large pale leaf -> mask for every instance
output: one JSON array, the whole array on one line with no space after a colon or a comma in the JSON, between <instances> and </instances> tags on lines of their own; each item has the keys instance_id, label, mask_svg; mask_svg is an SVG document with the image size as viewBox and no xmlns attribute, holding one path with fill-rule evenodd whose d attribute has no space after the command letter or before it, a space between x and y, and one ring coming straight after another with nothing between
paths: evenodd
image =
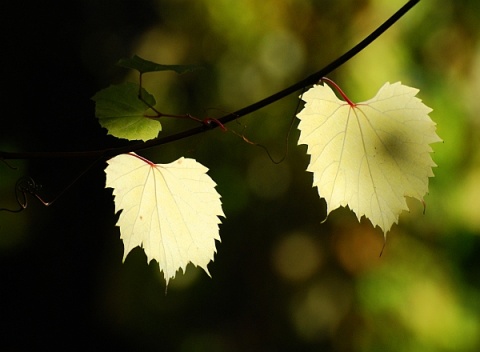
<instances>
[{"instance_id":1,"label":"large pale leaf","mask_svg":"<svg viewBox=\"0 0 480 352\"><path fill-rule=\"evenodd\" d=\"M113 188L116 213L121 210L117 225L120 227L121 237L124 243L124 260L130 251L137 246L143 247L148 261L155 259L167 282L174 277L178 269L184 270L189 262L201 267L208 273L207 265L214 257L216 240L220 241L219 232L220 216L224 216L221 205L220 196L215 189L216 184L206 173L208 169L193 159L181 158L169 164L155 164L134 153L117 155L108 161L106 171L106 187Z\"/></svg>"},{"instance_id":2,"label":"large pale leaf","mask_svg":"<svg viewBox=\"0 0 480 352\"><path fill-rule=\"evenodd\" d=\"M356 214L358 219L364 216L386 233L398 219L401 212L408 209L405 197L413 197L423 201L423 197L428 190L428 179L433 176L432 167L436 166L430 155L432 150L429 144L441 141L435 132L436 126L428 115L432 110L415 97L418 90L398 83L392 84L386 83L373 99L357 104L350 104L337 98L331 88L325 85L316 85L304 94L302 99L306 102L304 109L298 114L300 134L299 144L306 144L311 158L307 171L313 172L314 180L312 184L318 188L319 195L325 199L327 204L327 214L341 206L349 206Z\"/></svg>"}]
</instances>

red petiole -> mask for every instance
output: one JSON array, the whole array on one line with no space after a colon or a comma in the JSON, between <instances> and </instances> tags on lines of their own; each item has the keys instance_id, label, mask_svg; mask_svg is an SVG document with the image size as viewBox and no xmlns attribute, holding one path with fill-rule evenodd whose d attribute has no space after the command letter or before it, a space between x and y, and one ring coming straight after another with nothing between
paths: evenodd
<instances>
[{"instance_id":1,"label":"red petiole","mask_svg":"<svg viewBox=\"0 0 480 352\"><path fill-rule=\"evenodd\" d=\"M322 77L321 81L327 82L330 85L334 87L337 91L343 98L352 108L356 107L357 104L351 101L348 97L336 83L332 80L326 77Z\"/></svg>"}]
</instances>

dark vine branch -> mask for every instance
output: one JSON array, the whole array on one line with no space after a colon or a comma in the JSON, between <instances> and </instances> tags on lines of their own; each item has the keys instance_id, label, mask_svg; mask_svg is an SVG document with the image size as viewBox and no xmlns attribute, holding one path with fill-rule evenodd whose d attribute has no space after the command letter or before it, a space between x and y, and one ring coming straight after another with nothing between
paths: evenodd
<instances>
[{"instance_id":1,"label":"dark vine branch","mask_svg":"<svg viewBox=\"0 0 480 352\"><path fill-rule=\"evenodd\" d=\"M317 72L298 82L272 95L232 113L226 115L216 120L219 123L204 124L200 126L178 133L172 135L118 148L109 148L101 150L77 152L8 152L0 151L0 159L4 160L11 159L72 158L109 158L119 154L146 149L180 140L215 128L256 111L304 88L319 82L321 78L329 74L352 58L368 46L416 5L421 0L410 0L394 14L375 30L358 44L338 58Z\"/></svg>"}]
</instances>

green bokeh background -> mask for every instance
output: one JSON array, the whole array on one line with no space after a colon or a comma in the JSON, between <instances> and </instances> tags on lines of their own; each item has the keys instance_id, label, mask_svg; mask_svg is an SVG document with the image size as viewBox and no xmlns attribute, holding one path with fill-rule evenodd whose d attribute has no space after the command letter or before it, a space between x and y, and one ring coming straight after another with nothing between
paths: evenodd
<instances>
[{"instance_id":1,"label":"green bokeh background","mask_svg":"<svg viewBox=\"0 0 480 352\"><path fill-rule=\"evenodd\" d=\"M308 163L305 146L297 146L296 122L288 140L286 136L298 103L298 93L228 125L228 129L265 146L277 160L288 146L288 158L278 165L271 162L264 150L246 143L236 134L217 130L144 152L145 156L159 163L171 162L181 156L192 157L208 167L223 201L225 213L215 259L208 267L212 277L191 266L170 283L166 295L164 281L156 263L147 264L143 251L136 248L122 265L123 248L115 222L111 190L104 190L103 165L96 165L48 209L31 200L27 210L18 214L0 212L0 349L21 350L56 349L194 351L476 351L480 349L480 114L480 3L475 0L424 0L366 50L330 75L354 101L369 100L386 80L420 88L419 98L435 110L430 114L444 143L434 145L435 177L431 179L425 215L422 204L414 199L388 235L382 257L383 234L363 218L360 224L348 209L335 210L324 224L325 204L311 187L312 175L304 171ZM136 75L113 65L120 57L136 55L164 64L203 64L206 69L178 76L171 72L145 75L145 88L156 96L158 110L163 112L216 118L255 102L315 72L360 41L402 5L401 0L274 0L256 1L210 0L92 1L84 0L58 6L34 3L26 5L13 4L3 15L2 104L1 150L13 151L91 150L126 144L105 134L94 117L91 96L112 83L138 80ZM90 164L85 160L29 160L8 162L19 169L0 165L0 207L15 207L14 185L17 178L28 173L42 184L41 195L51 200ZM164 120L162 133L172 133L195 125L193 121Z\"/></svg>"}]
</instances>

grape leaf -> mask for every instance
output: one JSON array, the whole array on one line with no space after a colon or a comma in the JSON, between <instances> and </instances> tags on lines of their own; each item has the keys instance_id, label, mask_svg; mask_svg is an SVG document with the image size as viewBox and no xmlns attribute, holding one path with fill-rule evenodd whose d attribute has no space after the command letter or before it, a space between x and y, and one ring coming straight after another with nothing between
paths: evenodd
<instances>
[{"instance_id":1,"label":"grape leaf","mask_svg":"<svg viewBox=\"0 0 480 352\"><path fill-rule=\"evenodd\" d=\"M220 216L225 216L221 206L220 196L215 189L216 184L206 173L209 169L192 159L181 158L169 164L155 164L132 152L119 155L109 160L106 170L106 187L113 188L113 192L116 212L121 211L117 224L120 228L121 236L124 243L124 260L132 249L138 246L143 247L148 261L155 259L167 282L174 277L178 269L185 271L186 265L190 262L202 268L209 274L207 265L213 258L216 251L215 240L220 241L219 232Z\"/></svg>"},{"instance_id":2,"label":"grape leaf","mask_svg":"<svg viewBox=\"0 0 480 352\"><path fill-rule=\"evenodd\" d=\"M135 69L142 74L150 72L169 71L174 71L180 74L193 71L202 68L202 66L196 65L169 65L159 64L142 58L136 55L131 58L123 58L119 60L117 64L125 68Z\"/></svg>"},{"instance_id":3,"label":"grape leaf","mask_svg":"<svg viewBox=\"0 0 480 352\"><path fill-rule=\"evenodd\" d=\"M339 100L330 87L323 85L315 85L301 97L306 103L304 109L298 114L300 135L298 144L306 144L311 158L307 171L313 172L313 185L318 188L319 195L325 199L327 204L327 214L341 206L347 206L356 213L358 220L363 216L369 219L374 226L379 226L386 235L393 223L397 223L401 212L408 209L405 197L413 197L423 202L423 197L428 190L428 179L433 176L432 167L436 166L430 155L432 150L429 144L442 141L435 132L436 126L428 115L432 110L415 97L418 90L398 83L386 83L371 100L356 104Z\"/></svg>"},{"instance_id":4,"label":"grape leaf","mask_svg":"<svg viewBox=\"0 0 480 352\"><path fill-rule=\"evenodd\" d=\"M139 92L139 85L131 82L126 82L121 84L111 86L96 93L92 99L96 104L96 109L95 113L102 127L106 128L109 134L119 138L131 140L141 140L145 141L157 137L162 128L160 122L151 118L144 116L149 108L147 104L153 107L156 103L154 97L142 88L142 97L145 101L140 100L138 96Z\"/></svg>"}]
</instances>

